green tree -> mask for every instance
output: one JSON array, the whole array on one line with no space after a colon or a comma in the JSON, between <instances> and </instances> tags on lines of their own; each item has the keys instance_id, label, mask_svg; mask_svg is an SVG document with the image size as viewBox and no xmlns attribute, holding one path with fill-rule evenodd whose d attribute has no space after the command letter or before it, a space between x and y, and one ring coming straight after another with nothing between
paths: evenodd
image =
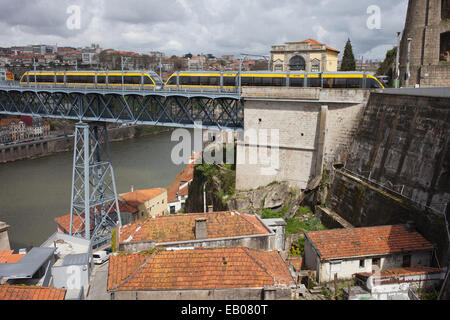
<instances>
[{"instance_id":1,"label":"green tree","mask_svg":"<svg viewBox=\"0 0 450 320\"><path fill-rule=\"evenodd\" d=\"M393 85L393 81L395 77L395 66L397 50L397 47L394 47L394 48L388 51L386 55L385 60L381 63L379 68L377 71L377 75L382 76L384 75L389 76L390 80L388 87L392 87Z\"/></svg>"},{"instance_id":2,"label":"green tree","mask_svg":"<svg viewBox=\"0 0 450 320\"><path fill-rule=\"evenodd\" d=\"M346 44L342 61L341 70L342 71L355 71L356 69L356 63L355 58L353 52L352 45L350 40L349 38Z\"/></svg>"}]
</instances>

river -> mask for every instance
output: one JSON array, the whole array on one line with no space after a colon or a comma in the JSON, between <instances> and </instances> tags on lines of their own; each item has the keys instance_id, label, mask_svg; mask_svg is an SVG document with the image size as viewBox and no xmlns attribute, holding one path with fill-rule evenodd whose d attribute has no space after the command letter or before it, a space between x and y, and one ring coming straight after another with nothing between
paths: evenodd
<instances>
[{"instance_id":1,"label":"river","mask_svg":"<svg viewBox=\"0 0 450 320\"><path fill-rule=\"evenodd\" d=\"M9 236L12 249L18 249L33 246L39 246L58 229L53 218L69 214L70 208L73 152L52 155L44 158L14 162L0 165L0 220L10 225ZM167 186L171 184L178 173L186 167L186 165L175 165L171 160L172 148L178 143L171 141L171 132L119 142L110 143L111 153L118 194L130 191L132 185L137 189L142 189Z\"/></svg>"}]
</instances>

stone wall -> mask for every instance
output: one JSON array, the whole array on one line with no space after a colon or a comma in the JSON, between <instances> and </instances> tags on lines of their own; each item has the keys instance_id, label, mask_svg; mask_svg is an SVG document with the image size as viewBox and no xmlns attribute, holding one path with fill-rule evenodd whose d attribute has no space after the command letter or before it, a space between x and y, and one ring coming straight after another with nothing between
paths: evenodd
<instances>
[{"instance_id":1,"label":"stone wall","mask_svg":"<svg viewBox=\"0 0 450 320\"><path fill-rule=\"evenodd\" d=\"M293 295L291 289L287 288L276 288L275 291L270 290L270 294L265 294L265 290L262 288L246 288L242 289L225 289L203 290L196 290L148 291L119 291L111 293L111 299L114 300L195 300L253 300L291 300Z\"/></svg>"},{"instance_id":2,"label":"stone wall","mask_svg":"<svg viewBox=\"0 0 450 320\"><path fill-rule=\"evenodd\" d=\"M448 149L450 116L450 98L418 96L372 93L356 136L350 148L350 152L344 169L332 171L332 182L327 201L330 208L356 227L398 224L414 221L419 232L438 247L438 256L440 260L446 262L448 243L443 213L450 199L450 149Z\"/></svg>"},{"instance_id":3,"label":"stone wall","mask_svg":"<svg viewBox=\"0 0 450 320\"><path fill-rule=\"evenodd\" d=\"M407 67L408 38L411 38L410 69L411 76L409 80L408 87L414 87L416 83L423 87L438 86L449 86L449 78L450 62L444 62L440 61L441 48L440 47L442 34L450 31L450 21L442 19L441 11L442 7L441 2L449 0L410 0L409 3L406 21L400 48L400 69L401 73L400 78L402 86L406 86L405 79L405 75Z\"/></svg>"},{"instance_id":4,"label":"stone wall","mask_svg":"<svg viewBox=\"0 0 450 320\"><path fill-rule=\"evenodd\" d=\"M349 90L308 88L246 88L243 93L245 100L245 137L241 137L238 152L238 159L236 185L236 190L248 190L266 186L275 181L283 181L288 182L290 186L301 189L306 189L308 185L313 179L321 176L324 167L329 168L335 163L345 160L347 151L359 122L369 94L369 90ZM260 133L266 131L266 142L259 137L257 142L247 137L252 132ZM278 146L272 139L273 130L278 130L279 142ZM249 155L257 155L257 163L252 163ZM279 146L278 154L271 148ZM268 156L269 160L264 162L263 154Z\"/></svg>"},{"instance_id":5,"label":"stone wall","mask_svg":"<svg viewBox=\"0 0 450 320\"><path fill-rule=\"evenodd\" d=\"M8 225L5 223L0 221L0 251L9 250L11 249L10 246L9 238L8 233L9 225Z\"/></svg>"}]
</instances>

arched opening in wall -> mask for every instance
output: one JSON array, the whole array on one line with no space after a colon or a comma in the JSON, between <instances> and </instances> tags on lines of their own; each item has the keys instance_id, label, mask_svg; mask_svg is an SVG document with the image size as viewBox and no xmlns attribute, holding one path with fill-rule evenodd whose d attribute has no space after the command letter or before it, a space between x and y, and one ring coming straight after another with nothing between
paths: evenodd
<instances>
[{"instance_id":1,"label":"arched opening in wall","mask_svg":"<svg viewBox=\"0 0 450 320\"><path fill-rule=\"evenodd\" d=\"M445 62L450 62L450 30L449 32L443 33L441 34L440 41L440 61Z\"/></svg>"},{"instance_id":2,"label":"arched opening in wall","mask_svg":"<svg viewBox=\"0 0 450 320\"><path fill-rule=\"evenodd\" d=\"M274 64L274 71L283 71L283 62L279 60L277 60Z\"/></svg>"},{"instance_id":3,"label":"arched opening in wall","mask_svg":"<svg viewBox=\"0 0 450 320\"><path fill-rule=\"evenodd\" d=\"M441 15L441 19L444 20L450 20L450 0L442 0Z\"/></svg>"},{"instance_id":4,"label":"arched opening in wall","mask_svg":"<svg viewBox=\"0 0 450 320\"><path fill-rule=\"evenodd\" d=\"M312 62L311 68L311 72L320 72L320 60L316 59L313 59Z\"/></svg>"},{"instance_id":5,"label":"arched opening in wall","mask_svg":"<svg viewBox=\"0 0 450 320\"><path fill-rule=\"evenodd\" d=\"M289 66L291 71L302 71L306 70L306 63L304 58L300 56L294 56L294 57L290 59Z\"/></svg>"}]
</instances>

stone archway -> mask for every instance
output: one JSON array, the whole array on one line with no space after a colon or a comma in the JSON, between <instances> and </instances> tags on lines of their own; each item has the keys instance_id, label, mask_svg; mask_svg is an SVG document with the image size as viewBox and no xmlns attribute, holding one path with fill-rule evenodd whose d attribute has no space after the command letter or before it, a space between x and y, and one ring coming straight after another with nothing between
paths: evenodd
<instances>
[{"instance_id":1,"label":"stone archway","mask_svg":"<svg viewBox=\"0 0 450 320\"><path fill-rule=\"evenodd\" d=\"M289 60L289 69L292 71L305 71L306 69L306 63L305 59L301 56L300 55L296 55Z\"/></svg>"}]
</instances>

